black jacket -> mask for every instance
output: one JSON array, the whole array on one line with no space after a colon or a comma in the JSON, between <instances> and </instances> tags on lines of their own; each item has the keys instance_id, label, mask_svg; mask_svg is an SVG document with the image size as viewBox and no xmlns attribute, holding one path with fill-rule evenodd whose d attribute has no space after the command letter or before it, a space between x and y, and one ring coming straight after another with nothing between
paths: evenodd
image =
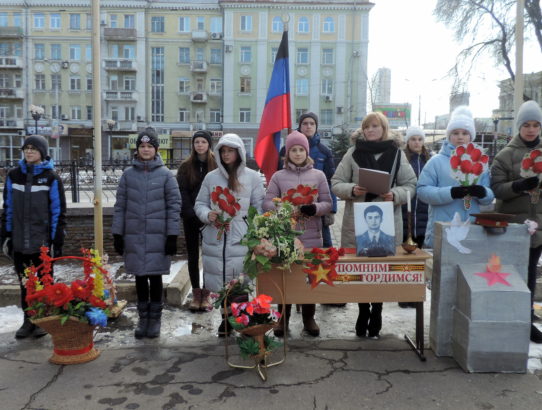
<instances>
[{"instance_id":1,"label":"black jacket","mask_svg":"<svg viewBox=\"0 0 542 410\"><path fill-rule=\"evenodd\" d=\"M187 170L192 164L188 162L183 162L180 167L177 174L177 180L181 194L182 202L181 215L183 219L196 219L198 220L194 210L194 205L202 183L208 171L207 162L203 162L198 159L196 162L197 166L198 176L199 176L195 184L191 185L189 183L186 176Z\"/></svg>"}]
</instances>

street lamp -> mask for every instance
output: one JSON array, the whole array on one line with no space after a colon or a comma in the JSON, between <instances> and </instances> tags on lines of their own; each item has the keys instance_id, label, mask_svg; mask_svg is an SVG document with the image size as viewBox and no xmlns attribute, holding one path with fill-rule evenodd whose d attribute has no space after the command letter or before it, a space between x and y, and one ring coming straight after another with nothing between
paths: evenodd
<instances>
[{"instance_id":1,"label":"street lamp","mask_svg":"<svg viewBox=\"0 0 542 410\"><path fill-rule=\"evenodd\" d=\"M113 160L112 151L112 131L116 124L116 121L111 119L108 119L106 122L107 126L109 130L109 150L110 158L111 164Z\"/></svg>"},{"instance_id":2,"label":"street lamp","mask_svg":"<svg viewBox=\"0 0 542 410\"><path fill-rule=\"evenodd\" d=\"M42 107L31 104L30 107L30 112L32 117L35 121L35 133L33 134L37 135L38 133L38 123L39 119L43 116L44 112L44 110Z\"/></svg>"}]
</instances>

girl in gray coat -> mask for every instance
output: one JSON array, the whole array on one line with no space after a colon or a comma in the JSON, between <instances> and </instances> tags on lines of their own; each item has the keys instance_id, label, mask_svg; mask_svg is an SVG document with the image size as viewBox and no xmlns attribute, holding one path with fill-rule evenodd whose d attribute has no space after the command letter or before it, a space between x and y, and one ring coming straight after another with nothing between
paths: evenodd
<instances>
[{"instance_id":1,"label":"girl in gray coat","mask_svg":"<svg viewBox=\"0 0 542 410\"><path fill-rule=\"evenodd\" d=\"M139 134L136 143L137 151L131 167L126 169L121 178L117 191L112 230L115 250L124 257L126 273L136 276L137 305L139 320L135 333L136 338L148 337L154 338L160 335L163 289L162 276L170 273L171 256L175 255L177 247L177 238L180 228L181 197L175 177L165 166L160 156L157 152L159 144L157 135L151 127Z\"/></svg>"},{"instance_id":2,"label":"girl in gray coat","mask_svg":"<svg viewBox=\"0 0 542 410\"><path fill-rule=\"evenodd\" d=\"M250 206L256 207L260 214L264 195L264 190L262 182L257 172L246 167L246 153L243 141L237 134L225 134L219 141L214 150L214 154L217 161L218 168L206 174L196 200L194 209L198 217L205 225L202 234L202 255L204 282L207 289L217 292L228 282L242 272L244 257L249 249L240 243L247 231L246 217ZM216 206L211 199L211 193L218 187L229 188L239 205L239 208L229 224L223 235L216 235L219 233L216 222L219 214ZM228 332L226 328L226 322L223 320L219 328L219 336L225 336Z\"/></svg>"}]
</instances>

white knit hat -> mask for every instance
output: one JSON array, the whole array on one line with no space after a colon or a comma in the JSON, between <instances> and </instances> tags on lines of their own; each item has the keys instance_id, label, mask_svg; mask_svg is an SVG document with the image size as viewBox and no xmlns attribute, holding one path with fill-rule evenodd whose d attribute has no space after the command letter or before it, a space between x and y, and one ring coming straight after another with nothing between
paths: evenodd
<instances>
[{"instance_id":1,"label":"white knit hat","mask_svg":"<svg viewBox=\"0 0 542 410\"><path fill-rule=\"evenodd\" d=\"M536 121L542 125L542 111L539 105L535 101L531 100L524 102L520 107L516 119L516 126L518 130L520 129L523 124L529 121Z\"/></svg>"},{"instance_id":2,"label":"white knit hat","mask_svg":"<svg viewBox=\"0 0 542 410\"><path fill-rule=\"evenodd\" d=\"M419 127L415 126L410 126L406 131L406 133L404 139L405 143L413 136L421 136L423 141L425 138L425 134L423 130Z\"/></svg>"},{"instance_id":3,"label":"white knit hat","mask_svg":"<svg viewBox=\"0 0 542 410\"><path fill-rule=\"evenodd\" d=\"M467 131L470 135L472 141L476 136L474 120L471 112L469 108L465 106L458 106L452 113L449 120L446 131L446 137L449 139L450 134L457 129L463 129Z\"/></svg>"}]
</instances>

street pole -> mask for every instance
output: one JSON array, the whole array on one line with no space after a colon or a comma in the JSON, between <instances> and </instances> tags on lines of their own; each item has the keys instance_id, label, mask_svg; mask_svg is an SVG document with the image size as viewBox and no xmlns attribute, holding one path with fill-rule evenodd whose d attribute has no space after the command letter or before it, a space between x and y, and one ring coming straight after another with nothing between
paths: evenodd
<instances>
[{"instance_id":1,"label":"street pole","mask_svg":"<svg viewBox=\"0 0 542 410\"><path fill-rule=\"evenodd\" d=\"M101 61L100 56L100 33L101 29L100 22L100 0L95 0L91 2L92 19L92 50L93 60L92 64L93 84L93 101L94 113L93 117L94 139L94 168L95 173L94 190L94 246L99 251L100 255L104 255L103 238L102 181L102 151L101 128L101 117L102 113L101 106L101 94L100 65Z\"/></svg>"},{"instance_id":2,"label":"street pole","mask_svg":"<svg viewBox=\"0 0 542 410\"><path fill-rule=\"evenodd\" d=\"M524 87L523 66L523 55L524 15L524 0L518 0L516 10L515 40L516 46L516 66L514 86L514 117L516 117L520 106L523 102Z\"/></svg>"}]
</instances>

